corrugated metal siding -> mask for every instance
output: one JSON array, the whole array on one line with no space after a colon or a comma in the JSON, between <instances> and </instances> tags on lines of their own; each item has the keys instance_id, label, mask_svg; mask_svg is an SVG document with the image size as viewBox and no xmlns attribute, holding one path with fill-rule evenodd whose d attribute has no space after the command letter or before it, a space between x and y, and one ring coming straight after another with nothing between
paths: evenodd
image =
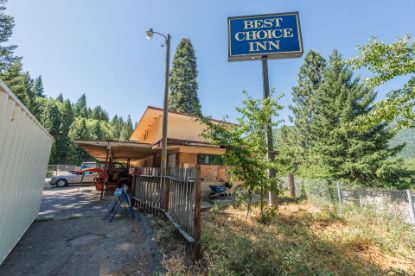
<instances>
[{"instance_id":1,"label":"corrugated metal siding","mask_svg":"<svg viewBox=\"0 0 415 276\"><path fill-rule=\"evenodd\" d=\"M0 81L0 265L29 227L37 216L38 212L53 138L50 135L27 109L7 87L4 83Z\"/></svg>"}]
</instances>

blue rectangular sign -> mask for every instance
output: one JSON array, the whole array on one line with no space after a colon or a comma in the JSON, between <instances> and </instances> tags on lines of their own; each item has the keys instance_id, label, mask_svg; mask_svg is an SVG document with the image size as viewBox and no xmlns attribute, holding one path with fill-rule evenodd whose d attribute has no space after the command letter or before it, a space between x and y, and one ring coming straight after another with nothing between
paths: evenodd
<instances>
[{"instance_id":1,"label":"blue rectangular sign","mask_svg":"<svg viewBox=\"0 0 415 276\"><path fill-rule=\"evenodd\" d=\"M265 57L269 59L276 59L301 57L303 53L302 39L298 12L291 12L289 13L283 13L253 16L233 17L228 17L228 57L229 61L253 60Z\"/></svg>"}]
</instances>

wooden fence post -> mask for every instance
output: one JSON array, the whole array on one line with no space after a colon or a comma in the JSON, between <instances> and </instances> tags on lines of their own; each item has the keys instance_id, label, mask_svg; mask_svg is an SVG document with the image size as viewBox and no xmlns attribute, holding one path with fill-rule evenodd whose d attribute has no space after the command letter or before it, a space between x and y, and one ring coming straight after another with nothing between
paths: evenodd
<instances>
[{"instance_id":1,"label":"wooden fence post","mask_svg":"<svg viewBox=\"0 0 415 276\"><path fill-rule=\"evenodd\" d=\"M194 220L193 237L195 241L193 245L192 252L192 256L193 260L197 260L200 259L201 248L200 244L201 234L201 183L200 166L198 165L197 167L194 192L195 193L194 198L195 196L194 216Z\"/></svg>"},{"instance_id":2,"label":"wooden fence post","mask_svg":"<svg viewBox=\"0 0 415 276\"><path fill-rule=\"evenodd\" d=\"M136 196L136 190L135 192L137 177L138 169L136 168L135 167L133 172L132 179L131 187L132 191L132 195L133 197Z\"/></svg>"},{"instance_id":3,"label":"wooden fence post","mask_svg":"<svg viewBox=\"0 0 415 276\"><path fill-rule=\"evenodd\" d=\"M168 212L169 202L169 183L167 175L163 175L162 173L162 177L160 179L161 182L164 187L164 200L163 207L165 212Z\"/></svg>"}]
</instances>

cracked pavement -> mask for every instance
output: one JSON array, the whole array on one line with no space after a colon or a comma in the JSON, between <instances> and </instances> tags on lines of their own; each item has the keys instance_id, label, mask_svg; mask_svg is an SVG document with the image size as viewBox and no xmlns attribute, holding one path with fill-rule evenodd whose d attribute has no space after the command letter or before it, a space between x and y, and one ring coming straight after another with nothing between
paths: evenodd
<instances>
[{"instance_id":1,"label":"cracked pavement","mask_svg":"<svg viewBox=\"0 0 415 276\"><path fill-rule=\"evenodd\" d=\"M4 262L0 267L0 275L152 275L161 273L162 269L160 264L161 256L157 246L153 239L152 229L147 217L138 213L135 220L117 216L111 224L107 220L103 220L109 200L100 201L98 192L92 187L67 187L69 188L45 190L42 196L42 202L38 219L31 226Z\"/></svg>"}]
</instances>

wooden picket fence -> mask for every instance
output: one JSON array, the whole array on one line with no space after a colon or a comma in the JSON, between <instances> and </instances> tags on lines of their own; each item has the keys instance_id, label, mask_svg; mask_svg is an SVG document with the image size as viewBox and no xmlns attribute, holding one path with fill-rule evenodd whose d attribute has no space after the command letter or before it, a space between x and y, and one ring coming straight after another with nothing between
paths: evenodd
<instances>
[{"instance_id":1,"label":"wooden picket fence","mask_svg":"<svg viewBox=\"0 0 415 276\"><path fill-rule=\"evenodd\" d=\"M193 260L197 260L200 256L201 214L201 196L200 167L194 168L168 168L165 176L160 168L143 168L142 173L136 177L133 198L135 206L140 209L157 215L163 215L171 222L188 244Z\"/></svg>"}]
</instances>

